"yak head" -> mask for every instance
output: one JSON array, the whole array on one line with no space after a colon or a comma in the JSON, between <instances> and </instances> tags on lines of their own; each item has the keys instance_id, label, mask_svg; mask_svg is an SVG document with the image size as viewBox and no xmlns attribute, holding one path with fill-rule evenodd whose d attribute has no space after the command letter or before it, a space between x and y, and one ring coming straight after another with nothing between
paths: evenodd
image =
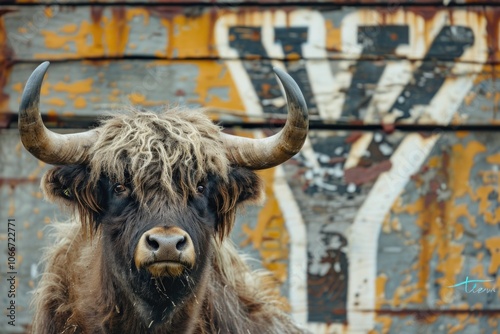
<instances>
[{"instance_id":1,"label":"yak head","mask_svg":"<svg viewBox=\"0 0 500 334\"><path fill-rule=\"evenodd\" d=\"M40 88L49 63L40 64L29 78L22 98L19 116L19 126L23 145L38 159L56 166L47 172L42 181L42 189L50 200L67 204L77 212L85 237L99 244L102 280L126 298L145 323L160 322L170 316L175 308L192 298L206 282L213 254L222 240L231 231L237 206L241 203L258 199L262 191L259 179L254 170L268 168L281 164L299 151L307 135L308 123L307 109L302 95L296 83L284 71L275 70L287 96L289 115L285 127L278 133L265 139L250 139L226 134L200 111L172 109L159 113L132 110L104 119L98 127L83 133L61 135L50 131L44 126L39 111Z\"/></svg>"}]
</instances>

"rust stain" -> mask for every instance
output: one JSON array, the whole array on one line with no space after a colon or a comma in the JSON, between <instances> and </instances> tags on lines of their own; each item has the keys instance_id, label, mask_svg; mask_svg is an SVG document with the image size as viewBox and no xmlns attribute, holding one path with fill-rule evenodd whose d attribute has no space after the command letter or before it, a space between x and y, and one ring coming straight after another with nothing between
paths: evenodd
<instances>
[{"instance_id":1,"label":"rust stain","mask_svg":"<svg viewBox=\"0 0 500 334\"><path fill-rule=\"evenodd\" d=\"M11 68L10 63L12 60L14 54L8 42L7 31L5 24L3 15L11 10L0 10L0 110L8 110L8 101L9 97L4 91L4 87L6 86L8 78L10 77Z\"/></svg>"},{"instance_id":2,"label":"rust stain","mask_svg":"<svg viewBox=\"0 0 500 334\"><path fill-rule=\"evenodd\" d=\"M26 178L0 178L0 187L4 186L8 186L13 189L22 184L28 184L39 183L41 179L31 178L33 177L30 177Z\"/></svg>"},{"instance_id":3,"label":"rust stain","mask_svg":"<svg viewBox=\"0 0 500 334\"><path fill-rule=\"evenodd\" d=\"M496 10L488 10L486 7L483 12L486 18L486 34L488 49L488 53L489 55L488 60L492 62L498 61L500 53L500 46L499 42L500 34L500 11Z\"/></svg>"},{"instance_id":4,"label":"rust stain","mask_svg":"<svg viewBox=\"0 0 500 334\"><path fill-rule=\"evenodd\" d=\"M113 56L117 56L125 54L125 51L128 40L130 29L129 25L127 23L125 9L122 7L112 7L112 17L110 22L108 22L108 18L104 16L103 20L105 25L105 37L106 45L108 49L108 55Z\"/></svg>"},{"instance_id":5,"label":"rust stain","mask_svg":"<svg viewBox=\"0 0 500 334\"><path fill-rule=\"evenodd\" d=\"M379 163L374 164L368 167L362 167L358 166L345 170L345 183L353 183L359 185L367 183L373 181L381 174L386 171L390 170L392 166L391 160L386 160Z\"/></svg>"}]
</instances>

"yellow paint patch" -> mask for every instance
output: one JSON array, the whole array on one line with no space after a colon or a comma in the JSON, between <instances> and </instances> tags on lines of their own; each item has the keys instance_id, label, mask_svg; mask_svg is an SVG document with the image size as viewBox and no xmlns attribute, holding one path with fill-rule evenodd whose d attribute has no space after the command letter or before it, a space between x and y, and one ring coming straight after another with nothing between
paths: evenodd
<instances>
[{"instance_id":1,"label":"yellow paint patch","mask_svg":"<svg viewBox=\"0 0 500 334\"><path fill-rule=\"evenodd\" d=\"M381 273L381 274L377 276L375 284L375 307L376 309L380 309L386 302L385 297L385 287L388 280L388 276L384 273Z\"/></svg>"},{"instance_id":2,"label":"yellow paint patch","mask_svg":"<svg viewBox=\"0 0 500 334\"><path fill-rule=\"evenodd\" d=\"M69 24L60 28L59 31L63 33L70 34L76 33L78 29L78 26L75 24Z\"/></svg>"},{"instance_id":3,"label":"yellow paint patch","mask_svg":"<svg viewBox=\"0 0 500 334\"><path fill-rule=\"evenodd\" d=\"M384 296L377 293L377 297L382 299L377 301L378 305L388 304L394 307L403 307L409 303L423 303L427 297L430 284L438 283L442 288L463 280L461 276L464 264L464 258L462 254L465 246L458 242L464 235L463 220L468 221L470 228L476 228L476 217L470 212L467 204L457 204L458 199L468 195L475 200L480 200L480 196L473 192L467 181L471 178L471 172L476 160L475 156L486 151L486 147L477 141L473 141L466 144L456 144L451 147L451 152L444 156L435 156L430 158L422 170L434 170L437 174L435 180L445 180L450 195L444 198L438 197L438 192L430 190L412 203L404 204L400 201L396 201L391 209L391 213L398 214L405 213L416 217L415 224L421 229L420 250L417 261L412 265L412 270L416 270L417 283L403 282L396 288L394 296L386 296L393 300L385 300ZM449 289L439 289L440 295L437 302L440 306L446 305L453 301L453 297ZM436 271L439 273L435 282L430 281L430 264L432 259L437 259ZM423 189L425 178L418 176L415 180L416 187ZM479 275L485 273L479 268L475 268L474 273ZM387 224L392 221L390 215L386 218ZM500 263L494 262L493 267L497 268ZM391 226L382 226L390 230L395 227ZM463 305L452 305L455 307L468 305L464 302ZM474 247L482 247L478 244Z\"/></svg>"},{"instance_id":4,"label":"yellow paint patch","mask_svg":"<svg viewBox=\"0 0 500 334\"><path fill-rule=\"evenodd\" d=\"M68 93L79 94L90 93L92 90L93 78L86 78L88 79L84 79L77 81L69 83L70 82L60 82L56 83L53 87L54 91L59 92L64 92Z\"/></svg>"},{"instance_id":5,"label":"yellow paint patch","mask_svg":"<svg viewBox=\"0 0 500 334\"><path fill-rule=\"evenodd\" d=\"M85 108L87 104L85 99L82 97L77 97L74 101L74 106L75 108L80 109Z\"/></svg>"},{"instance_id":6,"label":"yellow paint patch","mask_svg":"<svg viewBox=\"0 0 500 334\"><path fill-rule=\"evenodd\" d=\"M340 27L335 27L331 20L327 20L325 21L326 31L326 49L328 50L341 51L342 44L341 29Z\"/></svg>"},{"instance_id":7,"label":"yellow paint patch","mask_svg":"<svg viewBox=\"0 0 500 334\"><path fill-rule=\"evenodd\" d=\"M130 33L130 23L137 16L143 16L144 27L150 23L149 12L144 8L134 8L112 7L113 8L103 10L99 13L93 14L92 21L82 20L75 24L69 24L62 27L55 31L45 29L41 31L46 48L60 51L55 54L38 53L34 56L38 59L45 59L49 57L53 59L72 59L86 57L119 56L123 56L125 53Z\"/></svg>"},{"instance_id":8,"label":"yellow paint patch","mask_svg":"<svg viewBox=\"0 0 500 334\"><path fill-rule=\"evenodd\" d=\"M44 96L48 96L50 94L51 86L50 82L47 80L46 79L42 85L41 90L41 95Z\"/></svg>"},{"instance_id":9,"label":"yellow paint patch","mask_svg":"<svg viewBox=\"0 0 500 334\"><path fill-rule=\"evenodd\" d=\"M16 83L12 85L12 90L18 92L18 93L22 93L24 85L20 82Z\"/></svg>"},{"instance_id":10,"label":"yellow paint patch","mask_svg":"<svg viewBox=\"0 0 500 334\"><path fill-rule=\"evenodd\" d=\"M382 223L382 231L387 234L391 233L390 216L388 215L386 215Z\"/></svg>"},{"instance_id":11,"label":"yellow paint patch","mask_svg":"<svg viewBox=\"0 0 500 334\"><path fill-rule=\"evenodd\" d=\"M64 99L58 98L49 98L51 99L46 99L46 103L50 105L61 107L64 107L66 105L66 101Z\"/></svg>"},{"instance_id":12,"label":"yellow paint patch","mask_svg":"<svg viewBox=\"0 0 500 334\"><path fill-rule=\"evenodd\" d=\"M149 101L147 100L145 95L138 93L134 93L127 95L127 96L130 102L131 103L135 105L152 106L156 106L166 104L166 102L164 101Z\"/></svg>"},{"instance_id":13,"label":"yellow paint patch","mask_svg":"<svg viewBox=\"0 0 500 334\"><path fill-rule=\"evenodd\" d=\"M168 27L169 37L168 56L178 58L198 56L216 56L214 48L215 43L213 33L214 35L215 16L209 11L208 11L199 16L193 17L182 15L176 15L173 19L164 21L164 26Z\"/></svg>"},{"instance_id":14,"label":"yellow paint patch","mask_svg":"<svg viewBox=\"0 0 500 334\"><path fill-rule=\"evenodd\" d=\"M229 109L236 112L240 110L240 115L244 115L244 106L236 86L236 83L233 79L227 66L223 63L207 61L204 61L195 63L198 65L199 73L197 80L197 85L194 92L199 96L199 104L213 108ZM211 89L215 88L222 88L227 90L227 99L223 99L217 96L210 94Z\"/></svg>"},{"instance_id":15,"label":"yellow paint patch","mask_svg":"<svg viewBox=\"0 0 500 334\"><path fill-rule=\"evenodd\" d=\"M126 16L124 9L118 8L112 8L112 17L109 21L107 17L102 17L105 27L104 32L105 44L107 47L107 55L112 56L119 56L125 54L126 46L128 42L128 38L130 31L130 27L127 23Z\"/></svg>"},{"instance_id":16,"label":"yellow paint patch","mask_svg":"<svg viewBox=\"0 0 500 334\"><path fill-rule=\"evenodd\" d=\"M488 163L493 164L500 164L500 153L498 153L487 157L486 160Z\"/></svg>"},{"instance_id":17,"label":"yellow paint patch","mask_svg":"<svg viewBox=\"0 0 500 334\"><path fill-rule=\"evenodd\" d=\"M54 12L52 7L48 7L44 8L44 13L46 17L51 18L54 16Z\"/></svg>"},{"instance_id":18,"label":"yellow paint patch","mask_svg":"<svg viewBox=\"0 0 500 334\"><path fill-rule=\"evenodd\" d=\"M137 16L142 16L143 18L143 24L144 26L148 26L150 21L150 16L148 11L144 8L128 8L126 12L126 17L127 21L131 21L132 20Z\"/></svg>"},{"instance_id":19,"label":"yellow paint patch","mask_svg":"<svg viewBox=\"0 0 500 334\"><path fill-rule=\"evenodd\" d=\"M380 323L382 326L382 331L380 332L374 331L369 333L372 334L385 334L389 333L392 325L393 319L391 316L377 316L376 319L377 323Z\"/></svg>"}]
</instances>

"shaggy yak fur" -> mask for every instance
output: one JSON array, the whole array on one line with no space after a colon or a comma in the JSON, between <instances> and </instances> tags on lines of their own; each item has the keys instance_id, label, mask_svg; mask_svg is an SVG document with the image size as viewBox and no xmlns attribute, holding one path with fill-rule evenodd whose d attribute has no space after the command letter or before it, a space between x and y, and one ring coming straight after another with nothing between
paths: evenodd
<instances>
[{"instance_id":1,"label":"shaggy yak fur","mask_svg":"<svg viewBox=\"0 0 500 334\"><path fill-rule=\"evenodd\" d=\"M220 138L220 129L201 113L170 109L160 114L138 111L120 114L102 122L99 134L90 150L89 162L82 165L55 166L42 179L42 188L47 198L73 210L72 221L57 225L57 243L46 256L46 270L35 293L34 303L36 311L33 326L33 333L232 333L303 333L285 314L268 276L262 272L252 272L226 237L233 226L237 206L245 202L258 201L262 192L261 182L253 171L230 165ZM180 228L190 234L196 254L195 265L176 277L163 276L155 277L148 271L134 265L134 250L143 232L159 226Z\"/></svg>"}]
</instances>

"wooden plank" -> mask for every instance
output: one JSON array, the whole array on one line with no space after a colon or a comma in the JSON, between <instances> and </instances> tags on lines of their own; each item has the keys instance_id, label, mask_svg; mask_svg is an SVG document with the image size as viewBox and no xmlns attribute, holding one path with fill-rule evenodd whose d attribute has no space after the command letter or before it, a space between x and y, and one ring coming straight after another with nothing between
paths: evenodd
<instances>
[{"instance_id":1,"label":"wooden plank","mask_svg":"<svg viewBox=\"0 0 500 334\"><path fill-rule=\"evenodd\" d=\"M392 6L401 6L419 4L444 5L448 6L468 4L482 4L487 3L483 0L401 0L396 2L389 0L287 0L286 2L290 4L305 5L303 4L320 5L328 4L337 5L382 5L386 4ZM151 4L181 4L203 4L217 6L233 6L253 4L266 5L282 4L283 0L181 0L92 0L64 0L64 3L90 4L94 3L103 4L126 3ZM62 0L3 0L7 4L60 4ZM500 0L489 0L487 4L497 4Z\"/></svg>"},{"instance_id":2,"label":"wooden plank","mask_svg":"<svg viewBox=\"0 0 500 334\"><path fill-rule=\"evenodd\" d=\"M496 204L498 200L499 134L494 132L429 133L419 134L351 132L311 132L311 146L306 146L294 161L285 165L285 173L307 228L309 322L333 324L331 326L315 324L315 332L343 332L343 324L347 321L349 332L367 332L375 328L384 333L401 333L401 328L408 328L408 333L486 332L498 328L500 285L497 234L500 212ZM363 211L372 214L366 222L358 222ZM410 149L416 138L426 145ZM482 280L465 286L466 276L471 280Z\"/></svg>"},{"instance_id":3,"label":"wooden plank","mask_svg":"<svg viewBox=\"0 0 500 334\"><path fill-rule=\"evenodd\" d=\"M413 60L432 59L482 63L499 61L498 22L500 7L464 7L441 8L421 6L391 8L387 7L351 7L314 9L310 7L246 7L232 6L220 8L216 7L203 7L125 6L119 5L109 7L97 6L53 6L9 7L0 13L0 22L4 28L0 32L0 61L66 60L71 59L140 57L164 59L220 58L229 59L343 59L389 59L400 58Z\"/></svg>"},{"instance_id":4,"label":"wooden plank","mask_svg":"<svg viewBox=\"0 0 500 334\"><path fill-rule=\"evenodd\" d=\"M420 124L488 125L498 123L498 95L496 88L499 68L475 63L433 62L414 63L404 60L386 61L321 61L276 63L269 60L253 61L230 60L226 61L206 60L175 61L123 60L119 61L87 61L52 63L42 88L41 113L50 117L62 117L69 119L74 116L94 119L109 110L132 104L147 109L157 109L169 104L179 104L191 107L211 107L215 118L222 118L231 116L260 118L263 114L281 117L285 112L285 102L271 69L274 64L286 69L297 81L307 100L312 119L347 124L391 124L395 123ZM0 109L5 128L8 123L8 116L17 113L23 87L35 64L17 64L10 68L4 79L6 83L3 89L4 99Z\"/></svg>"}]
</instances>

